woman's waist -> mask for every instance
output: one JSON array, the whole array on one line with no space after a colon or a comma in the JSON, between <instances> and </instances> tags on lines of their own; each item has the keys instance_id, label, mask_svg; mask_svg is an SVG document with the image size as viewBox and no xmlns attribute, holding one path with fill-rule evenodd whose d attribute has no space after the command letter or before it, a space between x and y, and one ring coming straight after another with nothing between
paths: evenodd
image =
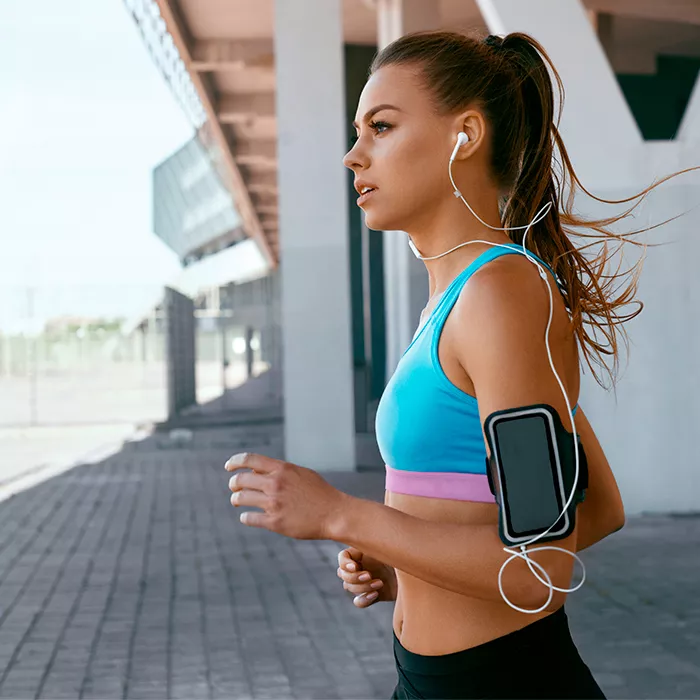
<instances>
[{"instance_id":1,"label":"woman's waist","mask_svg":"<svg viewBox=\"0 0 700 700\"><path fill-rule=\"evenodd\" d=\"M525 615L512 609L503 601L490 601L466 596L442 589L397 571L398 593L394 612L393 631L402 646L410 652L429 656L449 654L476 647L519 630L528 625L551 614L546 612ZM498 591L495 582L493 590Z\"/></svg>"},{"instance_id":2,"label":"woman's waist","mask_svg":"<svg viewBox=\"0 0 700 700\"><path fill-rule=\"evenodd\" d=\"M397 569L397 597L394 613L394 632L400 640L406 640L407 647L414 650L423 649L433 633L438 635L437 648L454 647L452 651L480 644L495 635L489 626L494 619L498 633L507 633L518 626L517 616L522 614L512 610L505 602L498 600L489 601L448 590ZM465 540L468 539L468 526L485 525L498 528L498 506L494 503L474 502L419 496L386 490L384 501L386 505L412 516L426 520L465 526ZM417 653L448 653L443 651L417 651ZM455 546L455 556L460 556L459 546ZM498 593L497 581L494 581L494 592Z\"/></svg>"}]
</instances>

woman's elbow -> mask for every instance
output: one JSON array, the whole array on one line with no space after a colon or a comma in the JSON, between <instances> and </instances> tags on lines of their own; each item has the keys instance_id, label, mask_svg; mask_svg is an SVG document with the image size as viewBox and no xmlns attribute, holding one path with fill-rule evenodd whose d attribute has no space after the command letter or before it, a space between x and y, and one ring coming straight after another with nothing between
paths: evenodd
<instances>
[{"instance_id":1,"label":"woman's elbow","mask_svg":"<svg viewBox=\"0 0 700 700\"><path fill-rule=\"evenodd\" d=\"M610 530L610 534L618 531L622 529L626 523L626 515L621 501L620 499L619 505L612 509L608 518Z\"/></svg>"}]
</instances>

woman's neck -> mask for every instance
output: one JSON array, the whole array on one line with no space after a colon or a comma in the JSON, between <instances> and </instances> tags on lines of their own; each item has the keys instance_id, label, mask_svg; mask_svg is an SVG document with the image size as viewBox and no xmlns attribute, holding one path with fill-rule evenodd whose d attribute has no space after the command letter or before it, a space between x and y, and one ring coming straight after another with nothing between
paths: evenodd
<instances>
[{"instance_id":1,"label":"woman's neck","mask_svg":"<svg viewBox=\"0 0 700 700\"><path fill-rule=\"evenodd\" d=\"M490 246L477 242L483 240L493 243L507 243L512 242L506 232L492 229L502 227L497 197L493 191L483 192L473 191L468 198L469 203L483 223L467 208L461 200L454 197L441 205L437 211L431 211L423 222L413 218L413 226L409 229L405 229L420 256L425 258L441 256L433 260L423 260L429 275L430 285L430 296L442 293L454 278L479 255ZM453 250L457 245L469 243Z\"/></svg>"}]
</instances>

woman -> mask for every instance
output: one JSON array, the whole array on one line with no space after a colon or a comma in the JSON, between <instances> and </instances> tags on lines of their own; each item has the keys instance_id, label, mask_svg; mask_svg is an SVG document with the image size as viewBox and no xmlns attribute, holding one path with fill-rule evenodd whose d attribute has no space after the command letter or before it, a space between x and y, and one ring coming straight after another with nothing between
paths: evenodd
<instances>
[{"instance_id":1,"label":"woman","mask_svg":"<svg viewBox=\"0 0 700 700\"><path fill-rule=\"evenodd\" d=\"M430 298L418 330L383 394L377 416L377 439L387 466L385 505L350 497L334 489L313 470L257 455L236 455L226 469L252 468L231 477L232 504L261 507L265 513L243 513L242 522L300 539L332 539L350 546L339 554L338 575L360 608L382 600L394 600L394 649L399 680L392 698L600 698L605 697L573 645L563 605L566 595L557 592L543 611L525 615L503 602L497 583L499 569L508 557L498 536L498 507L488 487L484 466L487 449L482 428L486 416L500 409L546 402L557 410L567 430L574 430L569 411L578 401L581 349L590 367L606 353L617 363L616 327L642 310L621 317L617 309L633 300L641 260L627 289L613 298L619 279L600 276L608 256L607 245L593 263L568 239L563 225L594 228L603 242L626 239L603 228L628 214L601 221L584 221L571 214L572 196L560 211L558 178L554 171L554 145L561 154L563 179L578 183L554 122L554 99L545 50L527 34L515 33L482 41L451 32L421 32L399 38L376 56L357 108L357 140L343 162L353 173L369 229L405 231L430 274ZM574 553L624 526L624 511L619 492L604 454L581 408L573 414L588 459L589 487L572 535L555 543ZM522 560L514 560L503 574L503 587L512 603L531 610L541 607L549 594ZM567 394L566 400L551 369L543 340L550 310L548 293L532 263L521 254L525 228L548 200L554 204L547 214L527 230L526 248L550 268L553 309L548 347ZM531 554L560 589L571 585L573 558L551 551ZM584 323L602 333L610 349L587 333ZM455 149L459 132L469 137Z\"/></svg>"}]
</instances>

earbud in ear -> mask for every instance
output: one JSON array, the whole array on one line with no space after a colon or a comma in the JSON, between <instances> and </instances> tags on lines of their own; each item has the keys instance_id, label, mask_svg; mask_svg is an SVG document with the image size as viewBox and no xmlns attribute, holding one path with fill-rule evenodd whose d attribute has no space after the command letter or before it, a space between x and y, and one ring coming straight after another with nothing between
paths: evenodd
<instances>
[{"instance_id":1,"label":"earbud in ear","mask_svg":"<svg viewBox=\"0 0 700 700\"><path fill-rule=\"evenodd\" d=\"M467 143L469 139L468 135L464 132L459 132L457 138L457 142L450 158L450 162L454 161L455 158L460 147Z\"/></svg>"}]
</instances>

